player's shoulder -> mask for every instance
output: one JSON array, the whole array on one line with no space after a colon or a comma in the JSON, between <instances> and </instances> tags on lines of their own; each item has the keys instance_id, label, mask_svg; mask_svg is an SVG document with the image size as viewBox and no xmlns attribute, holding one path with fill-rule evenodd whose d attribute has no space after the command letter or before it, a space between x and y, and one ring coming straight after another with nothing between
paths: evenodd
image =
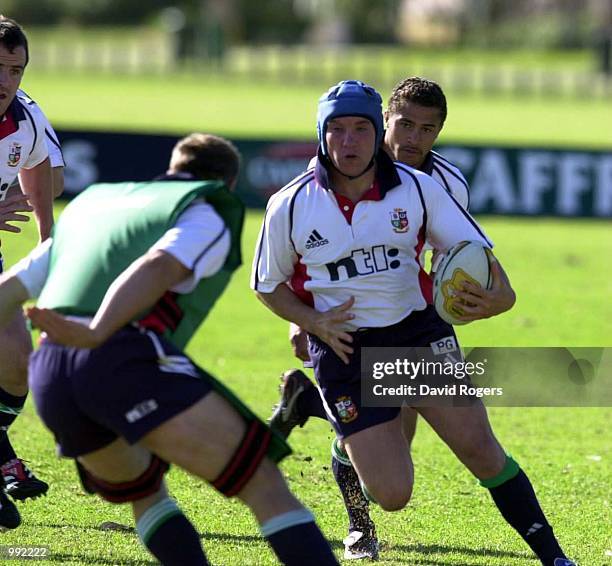
<instances>
[{"instance_id":1,"label":"player's shoulder","mask_svg":"<svg viewBox=\"0 0 612 566\"><path fill-rule=\"evenodd\" d=\"M28 106L29 107L38 107L37 103L23 90L22 89L18 89L16 95L17 100L23 104Z\"/></svg>"},{"instance_id":2,"label":"player's shoulder","mask_svg":"<svg viewBox=\"0 0 612 566\"><path fill-rule=\"evenodd\" d=\"M394 163L396 170L403 185L408 187L414 186L419 189L426 187L439 185L431 176L400 161L395 161Z\"/></svg>"},{"instance_id":3,"label":"player's shoulder","mask_svg":"<svg viewBox=\"0 0 612 566\"><path fill-rule=\"evenodd\" d=\"M467 186L467 180L459 168L459 167L439 153L432 150L431 153L433 164L434 172L437 172L441 176L451 180L458 180Z\"/></svg>"},{"instance_id":4,"label":"player's shoulder","mask_svg":"<svg viewBox=\"0 0 612 566\"><path fill-rule=\"evenodd\" d=\"M296 177L280 189L269 198L267 209L280 208L284 206L289 206L303 189L315 181L315 175L314 168L309 168Z\"/></svg>"}]
</instances>

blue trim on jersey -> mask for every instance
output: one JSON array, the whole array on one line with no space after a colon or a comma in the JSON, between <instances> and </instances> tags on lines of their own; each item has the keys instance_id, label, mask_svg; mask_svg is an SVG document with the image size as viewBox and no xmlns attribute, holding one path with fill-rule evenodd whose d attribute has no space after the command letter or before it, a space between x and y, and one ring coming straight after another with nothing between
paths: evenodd
<instances>
[{"instance_id":1,"label":"blue trim on jersey","mask_svg":"<svg viewBox=\"0 0 612 566\"><path fill-rule=\"evenodd\" d=\"M448 165L453 165L447 161L445 162L441 160L435 160L434 158L434 163L440 166L446 171L452 175L464 185L469 195L469 187L465 179L450 168Z\"/></svg>"},{"instance_id":2,"label":"blue trim on jersey","mask_svg":"<svg viewBox=\"0 0 612 566\"><path fill-rule=\"evenodd\" d=\"M38 132L36 126L36 124L30 112L25 106L21 105L20 105L25 113L27 114L27 116L31 122L34 133L34 136L32 146L29 155L31 155L34 150L35 149L38 136Z\"/></svg>"},{"instance_id":3,"label":"blue trim on jersey","mask_svg":"<svg viewBox=\"0 0 612 566\"><path fill-rule=\"evenodd\" d=\"M289 239L295 251L296 248L295 243L292 236L294 210L296 198L298 194L310 181L310 179L297 188L295 192L291 198L289 206Z\"/></svg>"},{"instance_id":4,"label":"blue trim on jersey","mask_svg":"<svg viewBox=\"0 0 612 566\"><path fill-rule=\"evenodd\" d=\"M448 193L452 193L452 192L446 178L443 173L438 167L439 166L434 166L434 171L438 173L438 174L441 178L443 182L443 184ZM432 173L433 175L433 170Z\"/></svg>"},{"instance_id":5,"label":"blue trim on jersey","mask_svg":"<svg viewBox=\"0 0 612 566\"><path fill-rule=\"evenodd\" d=\"M443 168L443 169L449 173L463 184L466 189L467 199L466 209L470 210L469 209L470 201L470 191L469 186L463 176L458 174L447 166L457 167L447 160L443 158L436 161L436 164ZM442 173L439 174L443 177Z\"/></svg>"},{"instance_id":6,"label":"blue trim on jersey","mask_svg":"<svg viewBox=\"0 0 612 566\"><path fill-rule=\"evenodd\" d=\"M25 107L16 95L6 111L11 113L16 123L17 122L22 121L26 119L25 111Z\"/></svg>"},{"instance_id":7,"label":"blue trim on jersey","mask_svg":"<svg viewBox=\"0 0 612 566\"><path fill-rule=\"evenodd\" d=\"M423 211L423 216L422 225L417 234L419 233L421 229L426 228L427 224L427 211L423 195L421 186L416 175L412 172L402 167L401 168L411 176L416 185L421 203ZM417 259L417 264L418 262L418 256Z\"/></svg>"},{"instance_id":8,"label":"blue trim on jersey","mask_svg":"<svg viewBox=\"0 0 612 566\"><path fill-rule=\"evenodd\" d=\"M45 129L45 134L48 139L59 149L61 154L63 159L63 153L59 141L53 136L49 130Z\"/></svg>"},{"instance_id":9,"label":"blue trim on jersey","mask_svg":"<svg viewBox=\"0 0 612 566\"><path fill-rule=\"evenodd\" d=\"M434 161L433 154L430 150L427 154L422 164L417 169L431 176L433 172Z\"/></svg>"},{"instance_id":10,"label":"blue trim on jersey","mask_svg":"<svg viewBox=\"0 0 612 566\"><path fill-rule=\"evenodd\" d=\"M215 238L199 255L195 260L191 269L194 271L198 263L206 254L209 251L220 241L223 236L228 230L227 226L224 225L221 231Z\"/></svg>"}]
</instances>

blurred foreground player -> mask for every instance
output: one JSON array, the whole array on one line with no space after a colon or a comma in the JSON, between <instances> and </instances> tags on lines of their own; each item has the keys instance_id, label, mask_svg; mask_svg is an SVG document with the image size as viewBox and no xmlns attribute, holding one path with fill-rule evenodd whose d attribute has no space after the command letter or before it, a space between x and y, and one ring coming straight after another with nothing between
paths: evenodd
<instances>
[{"instance_id":1,"label":"blurred foreground player","mask_svg":"<svg viewBox=\"0 0 612 566\"><path fill-rule=\"evenodd\" d=\"M338 564L312 516L289 491L275 463L291 452L283 439L273 433L227 389L181 352L213 305L241 261L240 238L244 214L243 204L232 194L239 168L239 155L232 144L221 138L196 133L179 142L173 151L168 174L153 182L94 185L82 193L66 208L50 238L10 270L0 282L0 325L5 324L28 298L38 297L38 306L28 310L32 322L47 333L30 361L30 381L38 414L53 433L63 456L75 458L84 489L114 503L131 502L139 536L146 547L163 564L207 564L198 534L168 493L163 478L171 462L210 482L222 495L239 497L255 514L262 532L284 565Z\"/></svg>"}]
</instances>

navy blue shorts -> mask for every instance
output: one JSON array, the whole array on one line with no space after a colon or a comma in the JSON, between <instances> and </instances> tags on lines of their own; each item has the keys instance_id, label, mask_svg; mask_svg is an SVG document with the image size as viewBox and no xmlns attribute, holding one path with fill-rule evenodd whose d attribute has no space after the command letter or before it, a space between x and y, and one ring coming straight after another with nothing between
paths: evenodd
<instances>
[{"instance_id":1,"label":"navy blue shorts","mask_svg":"<svg viewBox=\"0 0 612 566\"><path fill-rule=\"evenodd\" d=\"M167 341L150 332L144 333L134 328L125 328L114 335L101 346L95 349L66 348L46 340L30 359L29 372L30 386L38 413L47 427L53 432L62 456L75 457L100 449L120 437L132 444L163 423L191 406L208 394L212 388L209 375L197 366L182 352Z\"/></svg>"},{"instance_id":2,"label":"navy blue shorts","mask_svg":"<svg viewBox=\"0 0 612 566\"><path fill-rule=\"evenodd\" d=\"M343 438L360 431L394 419L400 411L402 407L366 407L361 405L361 347L431 347L432 343L452 337L458 350L458 343L452 326L441 319L433 306L429 306L424 310L414 312L400 322L388 327L365 329L352 333L354 354L350 356L350 364L345 364L328 345L313 335L309 335L309 354L313 363L315 376L323 395L327 417L339 438Z\"/></svg>"}]
</instances>

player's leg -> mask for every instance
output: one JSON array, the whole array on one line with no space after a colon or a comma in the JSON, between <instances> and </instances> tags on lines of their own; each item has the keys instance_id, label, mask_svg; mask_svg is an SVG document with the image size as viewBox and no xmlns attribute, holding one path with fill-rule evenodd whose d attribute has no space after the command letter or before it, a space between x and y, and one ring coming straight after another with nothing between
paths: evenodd
<instances>
[{"instance_id":1,"label":"player's leg","mask_svg":"<svg viewBox=\"0 0 612 566\"><path fill-rule=\"evenodd\" d=\"M91 453L78 457L80 477L86 490L97 493L103 498L114 503L131 503L139 538L148 549L163 565L208 564L197 531L182 512L174 500L169 497L163 478L167 466L143 447L138 445L129 445L120 438L103 448Z\"/></svg>"},{"instance_id":2,"label":"player's leg","mask_svg":"<svg viewBox=\"0 0 612 566\"><path fill-rule=\"evenodd\" d=\"M407 443L402 433L401 424L401 413L393 419L370 427L355 433L343 439L343 443L347 453L360 478L367 495L384 509L390 511L400 510L407 504L411 496L413 481L413 466Z\"/></svg>"},{"instance_id":3,"label":"player's leg","mask_svg":"<svg viewBox=\"0 0 612 566\"><path fill-rule=\"evenodd\" d=\"M296 426L302 427L311 415L326 420L326 413L318 389L300 369L291 369L284 372L281 376L280 399L269 420L269 426L287 438Z\"/></svg>"},{"instance_id":4,"label":"player's leg","mask_svg":"<svg viewBox=\"0 0 612 566\"><path fill-rule=\"evenodd\" d=\"M23 315L19 312L10 324L0 332L0 471L5 487L5 491L15 499L21 500L37 497L45 493L48 489L48 485L36 477L16 454L8 436L8 430L23 408L28 394L27 375L28 358L32 350L31 339L26 327ZM5 501L4 510L8 509L12 504ZM2 510L0 510L0 523L2 523Z\"/></svg>"},{"instance_id":5,"label":"player's leg","mask_svg":"<svg viewBox=\"0 0 612 566\"><path fill-rule=\"evenodd\" d=\"M488 488L494 501L504 518L523 538L545 566L555 566L555 559L566 559L540 506L532 486L526 474L513 459L506 454L492 431L484 405L477 400L471 407L432 407L419 409L420 413L469 470L479 479L482 486Z\"/></svg>"},{"instance_id":6,"label":"player's leg","mask_svg":"<svg viewBox=\"0 0 612 566\"><path fill-rule=\"evenodd\" d=\"M407 443L410 449L416 431L418 413L413 407L403 406L401 411L402 419L402 431Z\"/></svg>"},{"instance_id":7,"label":"player's leg","mask_svg":"<svg viewBox=\"0 0 612 566\"><path fill-rule=\"evenodd\" d=\"M260 525L262 533L272 546L280 561L286 564L337 564L331 549L316 525L313 517L290 492L276 465L265 456L269 433L258 421L248 422L220 395L213 391L183 412L162 424L144 436L140 443L164 459L175 463L186 470L208 481L222 493L229 496L234 494L250 507Z\"/></svg>"}]
</instances>

